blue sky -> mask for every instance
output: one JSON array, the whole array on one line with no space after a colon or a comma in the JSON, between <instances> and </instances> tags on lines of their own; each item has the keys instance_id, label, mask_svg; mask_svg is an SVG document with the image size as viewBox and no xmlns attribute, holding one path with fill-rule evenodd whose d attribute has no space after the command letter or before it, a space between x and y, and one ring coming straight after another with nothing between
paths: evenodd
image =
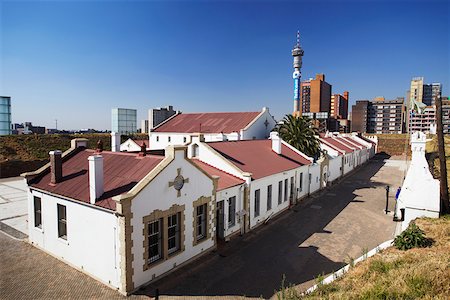
<instances>
[{"instance_id":1,"label":"blue sky","mask_svg":"<svg viewBox=\"0 0 450 300\"><path fill-rule=\"evenodd\" d=\"M138 120L146 118L148 108L170 105L185 112L220 111L257 111L266 105L277 119L292 111L293 93L291 49L295 42L296 31L301 30L301 43L305 53L303 60L302 79L314 77L316 73L324 73L334 93L350 92L350 105L358 99L371 99L377 96L392 98L405 95L412 77L424 76L426 82L441 82L444 86L443 95L449 95L450 75L450 27L449 20L450 10L448 1L273 1L180 1L58 1L0 1L1 19L1 63L0 94L12 97L12 122L31 122L53 128L57 118L59 128L70 129L87 128L110 129L110 112L112 107L138 108Z\"/></svg>"}]
</instances>

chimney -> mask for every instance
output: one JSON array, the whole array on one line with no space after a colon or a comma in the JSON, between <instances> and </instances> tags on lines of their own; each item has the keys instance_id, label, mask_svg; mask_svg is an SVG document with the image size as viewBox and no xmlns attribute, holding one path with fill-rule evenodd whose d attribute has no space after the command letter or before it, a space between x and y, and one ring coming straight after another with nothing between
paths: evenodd
<instances>
[{"instance_id":1,"label":"chimney","mask_svg":"<svg viewBox=\"0 0 450 300\"><path fill-rule=\"evenodd\" d=\"M104 192L103 159L102 155L97 154L88 157L89 165L89 187L90 203L94 205L96 201Z\"/></svg>"},{"instance_id":2,"label":"chimney","mask_svg":"<svg viewBox=\"0 0 450 300\"><path fill-rule=\"evenodd\" d=\"M146 144L144 141L143 143L140 147L140 149L139 156L142 157L146 156Z\"/></svg>"},{"instance_id":3,"label":"chimney","mask_svg":"<svg viewBox=\"0 0 450 300\"><path fill-rule=\"evenodd\" d=\"M88 139L82 138L76 138L71 140L71 148L74 149L81 147L87 148L87 145Z\"/></svg>"},{"instance_id":4,"label":"chimney","mask_svg":"<svg viewBox=\"0 0 450 300\"><path fill-rule=\"evenodd\" d=\"M59 150L49 151L50 159L51 184L55 184L60 182L62 178L62 152Z\"/></svg>"},{"instance_id":5,"label":"chimney","mask_svg":"<svg viewBox=\"0 0 450 300\"><path fill-rule=\"evenodd\" d=\"M111 132L111 151L114 152L120 152L120 140L121 136L120 133L116 132Z\"/></svg>"},{"instance_id":6,"label":"chimney","mask_svg":"<svg viewBox=\"0 0 450 300\"><path fill-rule=\"evenodd\" d=\"M102 140L98 140L97 145L96 151L97 153L101 153L103 150L103 142Z\"/></svg>"},{"instance_id":7,"label":"chimney","mask_svg":"<svg viewBox=\"0 0 450 300\"><path fill-rule=\"evenodd\" d=\"M281 154L281 150L282 146L281 139L278 134L278 132L271 132L270 134L270 138L272 142L272 149L275 153L280 154Z\"/></svg>"}]
</instances>

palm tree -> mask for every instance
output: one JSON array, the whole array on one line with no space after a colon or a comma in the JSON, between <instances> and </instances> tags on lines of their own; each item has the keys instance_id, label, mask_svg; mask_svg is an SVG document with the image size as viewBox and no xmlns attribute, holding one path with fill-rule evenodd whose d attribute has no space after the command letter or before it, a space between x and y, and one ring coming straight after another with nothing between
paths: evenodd
<instances>
[{"instance_id":1,"label":"palm tree","mask_svg":"<svg viewBox=\"0 0 450 300\"><path fill-rule=\"evenodd\" d=\"M280 123L276 126L274 130L278 132L279 136L285 141L300 151L311 157L318 158L320 153L320 144L318 138L318 130L312 126L311 121L308 117L301 117L290 115L286 115Z\"/></svg>"}]
</instances>

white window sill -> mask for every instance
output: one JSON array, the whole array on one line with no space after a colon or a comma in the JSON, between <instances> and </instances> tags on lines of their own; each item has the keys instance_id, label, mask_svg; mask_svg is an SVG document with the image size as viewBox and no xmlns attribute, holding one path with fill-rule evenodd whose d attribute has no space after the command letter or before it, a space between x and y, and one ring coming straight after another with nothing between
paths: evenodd
<instances>
[{"instance_id":1,"label":"white window sill","mask_svg":"<svg viewBox=\"0 0 450 300\"><path fill-rule=\"evenodd\" d=\"M61 243L66 244L64 245L69 245L69 242L65 239L58 237L57 240Z\"/></svg>"}]
</instances>

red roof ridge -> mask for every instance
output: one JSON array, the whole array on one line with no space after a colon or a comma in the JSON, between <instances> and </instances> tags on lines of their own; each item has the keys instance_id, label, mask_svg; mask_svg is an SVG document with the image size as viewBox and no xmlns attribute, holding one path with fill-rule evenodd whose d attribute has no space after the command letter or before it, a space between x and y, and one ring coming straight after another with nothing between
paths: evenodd
<instances>
[{"instance_id":1,"label":"red roof ridge","mask_svg":"<svg viewBox=\"0 0 450 300\"><path fill-rule=\"evenodd\" d=\"M244 181L243 179L236 176L230 173L216 167L212 165L197 158L192 158L193 161L198 161L207 165L210 167L211 167L222 172L227 174L228 175L235 177L237 179Z\"/></svg>"},{"instance_id":2,"label":"red roof ridge","mask_svg":"<svg viewBox=\"0 0 450 300\"><path fill-rule=\"evenodd\" d=\"M98 152L96 150L92 149L84 149L84 151L91 152L93 152L93 154L97 154L102 155L100 154L104 153L112 155L116 155L131 156L139 157L138 156L136 152L117 152L105 150ZM164 159L164 156L162 156L150 154L146 153L148 154L139 158L149 159L148 158Z\"/></svg>"},{"instance_id":3,"label":"red roof ridge","mask_svg":"<svg viewBox=\"0 0 450 300\"><path fill-rule=\"evenodd\" d=\"M222 112L197 112L181 113L177 115L184 115L201 114L230 114L247 113L260 113L260 111L229 111L226 111Z\"/></svg>"}]
</instances>

